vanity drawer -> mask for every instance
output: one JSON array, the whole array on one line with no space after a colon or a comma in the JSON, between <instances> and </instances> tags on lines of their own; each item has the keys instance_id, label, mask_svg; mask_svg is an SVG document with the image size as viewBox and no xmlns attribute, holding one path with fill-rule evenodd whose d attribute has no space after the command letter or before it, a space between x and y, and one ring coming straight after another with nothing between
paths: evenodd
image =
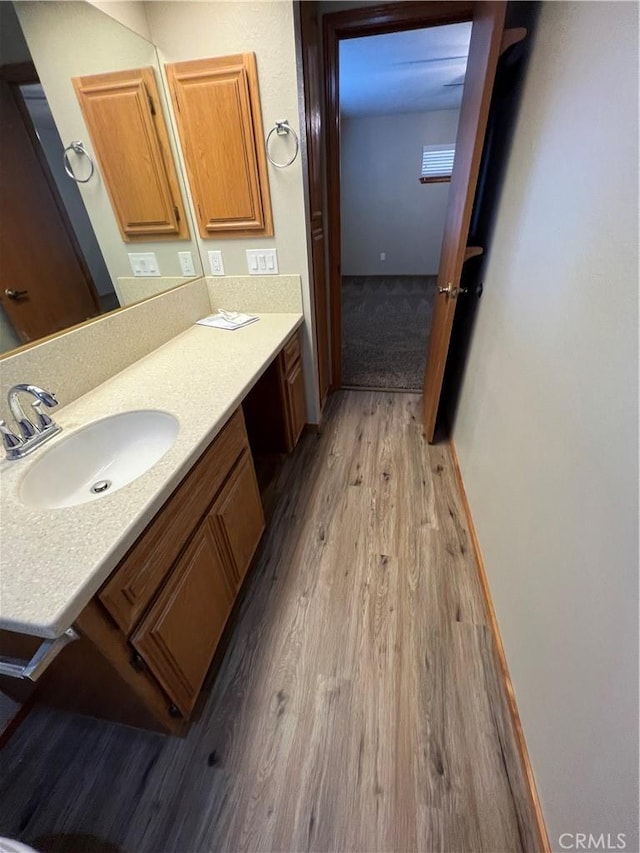
<instances>
[{"instance_id":1,"label":"vanity drawer","mask_svg":"<svg viewBox=\"0 0 640 853\"><path fill-rule=\"evenodd\" d=\"M149 526L129 551L99 594L100 601L123 631L129 634L145 610L198 524L209 508L248 443L242 411L238 409L169 499Z\"/></svg>"},{"instance_id":2,"label":"vanity drawer","mask_svg":"<svg viewBox=\"0 0 640 853\"><path fill-rule=\"evenodd\" d=\"M285 373L289 373L297 361L301 360L301 348L300 333L298 330L285 344L282 350L282 356Z\"/></svg>"}]
</instances>

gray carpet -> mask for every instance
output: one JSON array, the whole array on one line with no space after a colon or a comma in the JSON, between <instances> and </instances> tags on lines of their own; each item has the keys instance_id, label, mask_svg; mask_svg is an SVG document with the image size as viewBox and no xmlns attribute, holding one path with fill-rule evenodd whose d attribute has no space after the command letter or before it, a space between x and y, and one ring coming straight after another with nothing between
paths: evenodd
<instances>
[{"instance_id":1,"label":"gray carpet","mask_svg":"<svg viewBox=\"0 0 640 853\"><path fill-rule=\"evenodd\" d=\"M342 280L343 339L342 344L343 366L343 385L381 389L397 389L419 391L422 387L426 352L436 290L436 276L356 277L345 276Z\"/></svg>"}]
</instances>

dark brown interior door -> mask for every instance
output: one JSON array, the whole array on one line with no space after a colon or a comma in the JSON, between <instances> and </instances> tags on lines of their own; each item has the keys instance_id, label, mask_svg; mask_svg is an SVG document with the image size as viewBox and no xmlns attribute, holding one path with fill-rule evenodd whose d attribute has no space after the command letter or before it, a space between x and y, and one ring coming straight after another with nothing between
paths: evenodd
<instances>
[{"instance_id":1,"label":"dark brown interior door","mask_svg":"<svg viewBox=\"0 0 640 853\"><path fill-rule=\"evenodd\" d=\"M0 301L22 342L35 340L85 320L100 312L88 271L80 254L60 200L45 171L45 167L37 155L28 127L10 86L5 80L0 80L0 247Z\"/></svg>"},{"instance_id":2,"label":"dark brown interior door","mask_svg":"<svg viewBox=\"0 0 640 853\"><path fill-rule=\"evenodd\" d=\"M324 198L324 142L322 134L322 102L323 92L322 69L322 35L319 16L319 4L305 0L299 4L305 101L309 204L310 237L315 317L316 351L319 381L320 406L324 407L330 384L329 334L328 325L328 299L325 257L326 252Z\"/></svg>"},{"instance_id":3,"label":"dark brown interior door","mask_svg":"<svg viewBox=\"0 0 640 853\"><path fill-rule=\"evenodd\" d=\"M438 288L428 348L423 391L425 433L429 442L433 441L442 386L465 254L471 216L495 75L501 46L506 6L504 2L479 2L474 4L472 31L456 141L456 151L450 186L438 278Z\"/></svg>"}]
</instances>

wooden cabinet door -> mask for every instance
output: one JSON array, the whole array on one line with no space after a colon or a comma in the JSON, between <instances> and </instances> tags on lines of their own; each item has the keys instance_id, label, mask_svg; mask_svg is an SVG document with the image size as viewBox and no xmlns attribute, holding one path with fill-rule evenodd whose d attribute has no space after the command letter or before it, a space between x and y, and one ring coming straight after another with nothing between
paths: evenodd
<instances>
[{"instance_id":1,"label":"wooden cabinet door","mask_svg":"<svg viewBox=\"0 0 640 853\"><path fill-rule=\"evenodd\" d=\"M124 241L159 239L188 239L189 233L153 68L144 68L73 78L73 83L107 191Z\"/></svg>"},{"instance_id":2,"label":"wooden cabinet door","mask_svg":"<svg viewBox=\"0 0 640 853\"><path fill-rule=\"evenodd\" d=\"M252 460L250 453L246 451L213 506L208 517L220 548L227 556L233 571L235 589L239 588L245 575L265 527L263 508Z\"/></svg>"},{"instance_id":3,"label":"wooden cabinet door","mask_svg":"<svg viewBox=\"0 0 640 853\"><path fill-rule=\"evenodd\" d=\"M100 593L100 600L124 633L129 634L137 623L197 526L207 513L213 499L242 453L248 451L248 442L241 409L234 413L220 433L175 491L146 530L133 546Z\"/></svg>"},{"instance_id":4,"label":"wooden cabinet door","mask_svg":"<svg viewBox=\"0 0 640 853\"><path fill-rule=\"evenodd\" d=\"M251 53L170 64L165 66L201 237L211 238L223 235L231 237L273 236L273 227L255 55Z\"/></svg>"},{"instance_id":5,"label":"wooden cabinet door","mask_svg":"<svg viewBox=\"0 0 640 853\"><path fill-rule=\"evenodd\" d=\"M184 717L188 717L195 703L232 606L233 596L227 576L224 561L209 524L205 521L199 528L152 607L131 641L172 701Z\"/></svg>"},{"instance_id":6,"label":"wooden cabinet door","mask_svg":"<svg viewBox=\"0 0 640 853\"><path fill-rule=\"evenodd\" d=\"M295 447L306 422L306 406L304 380L301 362L297 361L291 370L284 378L284 397L290 452Z\"/></svg>"}]
</instances>

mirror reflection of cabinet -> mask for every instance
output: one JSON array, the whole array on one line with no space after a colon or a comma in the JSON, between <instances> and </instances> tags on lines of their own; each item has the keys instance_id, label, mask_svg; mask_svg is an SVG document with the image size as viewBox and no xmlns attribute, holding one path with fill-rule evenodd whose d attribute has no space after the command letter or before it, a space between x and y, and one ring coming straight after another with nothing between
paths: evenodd
<instances>
[{"instance_id":1,"label":"mirror reflection of cabinet","mask_svg":"<svg viewBox=\"0 0 640 853\"><path fill-rule=\"evenodd\" d=\"M120 231L125 242L154 239L188 239L189 233L153 68L142 68L73 78L73 83Z\"/></svg>"},{"instance_id":2,"label":"mirror reflection of cabinet","mask_svg":"<svg viewBox=\"0 0 640 853\"><path fill-rule=\"evenodd\" d=\"M255 54L249 53L166 65L167 76L200 233L202 238L273 236L273 227Z\"/></svg>"}]
</instances>

